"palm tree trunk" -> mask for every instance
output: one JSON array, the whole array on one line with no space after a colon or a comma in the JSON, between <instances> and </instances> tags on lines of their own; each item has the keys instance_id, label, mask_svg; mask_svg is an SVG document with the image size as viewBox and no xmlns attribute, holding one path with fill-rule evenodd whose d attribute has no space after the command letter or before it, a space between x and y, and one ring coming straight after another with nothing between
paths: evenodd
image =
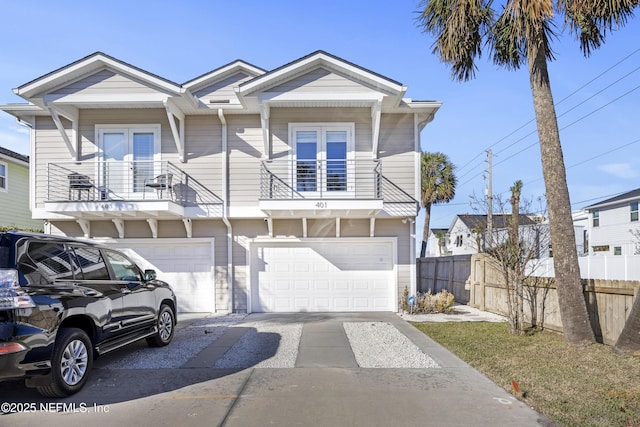
<instances>
[{"instance_id":1,"label":"palm tree trunk","mask_svg":"<svg viewBox=\"0 0 640 427\"><path fill-rule=\"evenodd\" d=\"M530 46L529 61L530 83L534 102L541 154L542 166L547 198L553 255L559 307L565 338L568 342L595 341L595 336L591 326L581 283L569 194L566 179L566 173L557 122L557 118L551 91L546 60L543 47Z\"/></svg>"},{"instance_id":2,"label":"palm tree trunk","mask_svg":"<svg viewBox=\"0 0 640 427\"><path fill-rule=\"evenodd\" d=\"M431 208L431 204L425 204L425 214L423 230L422 243L421 247L420 258L426 257L426 248L429 235L430 215Z\"/></svg>"}]
</instances>

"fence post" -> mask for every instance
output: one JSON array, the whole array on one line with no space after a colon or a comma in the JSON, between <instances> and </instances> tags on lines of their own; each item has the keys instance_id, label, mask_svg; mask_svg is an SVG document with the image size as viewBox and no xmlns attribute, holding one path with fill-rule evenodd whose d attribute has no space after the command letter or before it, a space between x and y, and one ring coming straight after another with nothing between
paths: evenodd
<instances>
[{"instance_id":1,"label":"fence post","mask_svg":"<svg viewBox=\"0 0 640 427\"><path fill-rule=\"evenodd\" d=\"M486 257L482 255L481 260L482 271L481 278L481 283L480 287L481 291L481 300L480 307L482 311L486 310L485 296L486 274Z\"/></svg>"}]
</instances>

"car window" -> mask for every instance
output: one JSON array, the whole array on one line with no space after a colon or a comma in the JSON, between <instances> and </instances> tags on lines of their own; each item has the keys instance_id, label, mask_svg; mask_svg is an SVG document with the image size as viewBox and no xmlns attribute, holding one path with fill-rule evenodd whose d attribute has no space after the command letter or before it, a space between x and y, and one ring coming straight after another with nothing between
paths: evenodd
<instances>
[{"instance_id":1,"label":"car window","mask_svg":"<svg viewBox=\"0 0 640 427\"><path fill-rule=\"evenodd\" d=\"M105 253L113 270L117 280L130 281L143 281L142 276L139 270L134 263L122 254L114 251L106 250Z\"/></svg>"},{"instance_id":2,"label":"car window","mask_svg":"<svg viewBox=\"0 0 640 427\"><path fill-rule=\"evenodd\" d=\"M110 280L110 276L108 270L99 248L75 246L74 249L75 254L83 274L84 280Z\"/></svg>"},{"instance_id":3,"label":"car window","mask_svg":"<svg viewBox=\"0 0 640 427\"><path fill-rule=\"evenodd\" d=\"M77 271L77 267L70 254L62 243L52 242L30 241L27 250L27 254L32 263L40 272L51 280L74 280L74 271Z\"/></svg>"}]
</instances>

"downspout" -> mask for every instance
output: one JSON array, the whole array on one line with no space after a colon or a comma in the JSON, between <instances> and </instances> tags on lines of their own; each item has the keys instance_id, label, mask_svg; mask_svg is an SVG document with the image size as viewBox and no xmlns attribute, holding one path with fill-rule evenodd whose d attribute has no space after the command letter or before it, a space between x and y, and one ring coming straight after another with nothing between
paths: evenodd
<instances>
[{"instance_id":1,"label":"downspout","mask_svg":"<svg viewBox=\"0 0 640 427\"><path fill-rule=\"evenodd\" d=\"M222 219L227 228L227 279L229 299L228 306L229 313L233 313L233 308L234 294L233 290L234 286L233 281L233 229L228 217L228 140L227 123L222 109L218 108L218 116L222 126L221 133L223 158L222 163L222 190L223 200Z\"/></svg>"},{"instance_id":2,"label":"downspout","mask_svg":"<svg viewBox=\"0 0 640 427\"><path fill-rule=\"evenodd\" d=\"M415 219L410 218L408 222L409 222L410 247L410 260L413 262L410 262L410 287L412 290L412 295L417 295L417 271L416 266L417 262L416 257L416 223Z\"/></svg>"}]
</instances>

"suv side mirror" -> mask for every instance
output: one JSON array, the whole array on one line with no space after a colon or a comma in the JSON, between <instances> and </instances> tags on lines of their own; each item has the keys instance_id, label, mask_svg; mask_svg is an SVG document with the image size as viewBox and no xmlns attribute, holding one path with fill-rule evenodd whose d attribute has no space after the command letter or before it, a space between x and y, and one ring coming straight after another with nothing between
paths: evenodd
<instances>
[{"instance_id":1,"label":"suv side mirror","mask_svg":"<svg viewBox=\"0 0 640 427\"><path fill-rule=\"evenodd\" d=\"M148 281L155 280L157 276L156 271L152 269L146 269L144 273L145 279L145 281Z\"/></svg>"}]
</instances>

